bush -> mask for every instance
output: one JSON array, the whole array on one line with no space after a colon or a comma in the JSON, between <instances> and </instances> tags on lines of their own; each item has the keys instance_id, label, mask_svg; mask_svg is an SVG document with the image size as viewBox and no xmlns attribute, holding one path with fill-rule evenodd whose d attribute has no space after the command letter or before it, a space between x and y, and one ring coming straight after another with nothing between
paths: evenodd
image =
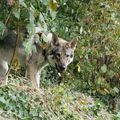
<instances>
[{"instance_id":1,"label":"bush","mask_svg":"<svg viewBox=\"0 0 120 120\"><path fill-rule=\"evenodd\" d=\"M52 0L47 1L39 0L33 1L29 0L25 1L21 0L14 2L14 0L9 0L5 1L0 1L0 9L1 13L0 20L0 38L4 37L3 34L6 28L14 29L21 28L19 29L25 28L29 31L29 35L27 39L23 39L26 52L29 53L35 50L35 49L31 44L30 40L35 31L35 26L39 26L43 29L46 34L51 30L56 33L60 36L68 40L74 39L78 41L77 49L76 49L74 62L70 65L68 69L65 73L64 80L64 84L69 86L75 92L84 92L96 98L98 98L107 105L108 110L112 110L113 112L117 112L115 119L119 119L119 113L120 109L118 108L119 102L120 84L119 86L120 74L119 70L120 68L120 47L119 37L120 31L118 27L120 23L119 18L119 8L120 2L116 0L110 0L106 1L104 0L100 1L96 0L92 1L93 0L60 0L56 2ZM46 87L50 86L54 86L54 83L57 83L57 72L50 67L49 67L43 72L42 81L42 86ZM71 114L71 112L67 108L69 115L65 114L65 111L59 112L56 114L64 114L65 119L69 119L73 117L75 120L75 115ZM18 117L19 113L17 109L19 109L22 111L23 108L26 110L25 107L21 108L22 105L20 104L18 108L13 108ZM6 88L1 88L1 94L5 95L4 89L10 89L5 87ZM99 104L97 109L96 105L92 109L94 112L99 109ZM45 38L40 40L40 43L44 43ZM20 113L21 118L25 116L21 113ZM44 117L47 113L41 113ZM3 108L7 105L1 104ZM26 114L29 118L29 114L27 111ZM0 97L3 101L4 104L4 98ZM39 109L41 112L41 108L37 108L34 110ZM27 102L27 107L29 110L29 106ZM24 94L30 95L25 92ZM50 79L52 75L52 80ZM21 92L17 94L22 94ZM24 102L18 101L20 103ZM97 115L99 113L94 113ZM49 79L49 82L46 80ZM11 97L15 95L11 95Z\"/></svg>"}]
</instances>

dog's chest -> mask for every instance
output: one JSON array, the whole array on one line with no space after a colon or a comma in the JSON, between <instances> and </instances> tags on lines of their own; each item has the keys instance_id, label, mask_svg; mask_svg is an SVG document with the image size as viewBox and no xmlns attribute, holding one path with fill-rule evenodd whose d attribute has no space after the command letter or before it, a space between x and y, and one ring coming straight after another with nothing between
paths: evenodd
<instances>
[{"instance_id":1,"label":"dog's chest","mask_svg":"<svg viewBox=\"0 0 120 120\"><path fill-rule=\"evenodd\" d=\"M42 55L42 52L37 53L39 52L32 54L31 56L27 58L27 63L30 64L34 65L35 66L39 69L43 67L46 63L48 61L45 60L45 56Z\"/></svg>"}]
</instances>

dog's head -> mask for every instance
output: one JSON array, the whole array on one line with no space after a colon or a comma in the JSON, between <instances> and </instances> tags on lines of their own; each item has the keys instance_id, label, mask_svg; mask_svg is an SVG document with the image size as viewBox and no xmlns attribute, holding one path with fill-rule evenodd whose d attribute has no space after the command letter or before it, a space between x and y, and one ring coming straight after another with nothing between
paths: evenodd
<instances>
[{"instance_id":1,"label":"dog's head","mask_svg":"<svg viewBox=\"0 0 120 120\"><path fill-rule=\"evenodd\" d=\"M50 41L50 47L51 45L49 52L48 57L47 55L48 60L51 65L56 66L56 67L58 71L58 72L62 73L65 69L66 71L67 66L73 61L74 55L74 51L76 47L77 42L75 41L69 41L69 42L62 39L58 37L57 36L56 34L52 33L47 36L49 36L48 38Z\"/></svg>"}]
</instances>

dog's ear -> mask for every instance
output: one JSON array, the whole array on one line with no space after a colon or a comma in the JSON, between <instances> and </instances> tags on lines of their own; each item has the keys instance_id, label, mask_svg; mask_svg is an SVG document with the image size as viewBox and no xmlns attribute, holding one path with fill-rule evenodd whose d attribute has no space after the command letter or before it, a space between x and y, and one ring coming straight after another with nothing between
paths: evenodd
<instances>
[{"instance_id":1,"label":"dog's ear","mask_svg":"<svg viewBox=\"0 0 120 120\"><path fill-rule=\"evenodd\" d=\"M73 40L69 43L71 43L71 48L74 49L76 48L77 42L78 41Z\"/></svg>"},{"instance_id":2,"label":"dog's ear","mask_svg":"<svg viewBox=\"0 0 120 120\"><path fill-rule=\"evenodd\" d=\"M51 45L55 46L59 46L59 41L58 37L55 33L51 32L53 33L49 33L47 36L47 40L51 43Z\"/></svg>"},{"instance_id":3,"label":"dog's ear","mask_svg":"<svg viewBox=\"0 0 120 120\"><path fill-rule=\"evenodd\" d=\"M77 43L77 41L73 40L69 42L65 45L68 47L73 48L71 49L75 50Z\"/></svg>"},{"instance_id":4,"label":"dog's ear","mask_svg":"<svg viewBox=\"0 0 120 120\"><path fill-rule=\"evenodd\" d=\"M59 41L58 36L54 33L52 33L52 44L56 46L59 46Z\"/></svg>"}]
</instances>

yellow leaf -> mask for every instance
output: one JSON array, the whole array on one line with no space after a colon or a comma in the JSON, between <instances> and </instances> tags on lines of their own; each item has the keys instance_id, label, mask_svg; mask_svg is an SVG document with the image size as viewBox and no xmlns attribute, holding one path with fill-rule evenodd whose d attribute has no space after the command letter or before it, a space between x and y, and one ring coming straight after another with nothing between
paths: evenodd
<instances>
[{"instance_id":1,"label":"yellow leaf","mask_svg":"<svg viewBox=\"0 0 120 120\"><path fill-rule=\"evenodd\" d=\"M20 69L20 64L18 58L15 56L12 62L11 70L12 69L16 70Z\"/></svg>"},{"instance_id":2,"label":"yellow leaf","mask_svg":"<svg viewBox=\"0 0 120 120\"><path fill-rule=\"evenodd\" d=\"M57 10L58 2L55 0L49 0L49 7L54 11L56 11Z\"/></svg>"},{"instance_id":3,"label":"yellow leaf","mask_svg":"<svg viewBox=\"0 0 120 120\"><path fill-rule=\"evenodd\" d=\"M77 71L80 72L81 70L80 65L78 64L75 66L77 67Z\"/></svg>"},{"instance_id":4,"label":"yellow leaf","mask_svg":"<svg viewBox=\"0 0 120 120\"><path fill-rule=\"evenodd\" d=\"M85 100L80 100L80 103L83 104L87 104L87 101Z\"/></svg>"}]
</instances>

